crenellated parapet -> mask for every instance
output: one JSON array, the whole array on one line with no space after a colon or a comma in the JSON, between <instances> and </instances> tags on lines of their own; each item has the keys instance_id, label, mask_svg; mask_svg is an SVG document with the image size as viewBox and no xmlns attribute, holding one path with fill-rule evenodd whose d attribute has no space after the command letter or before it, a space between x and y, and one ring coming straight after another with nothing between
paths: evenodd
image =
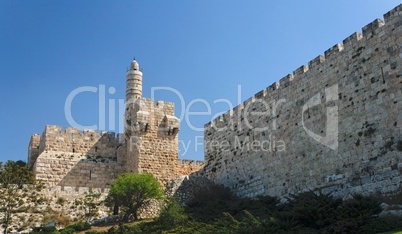
<instances>
[{"instance_id":1,"label":"crenellated parapet","mask_svg":"<svg viewBox=\"0 0 402 234\"><path fill-rule=\"evenodd\" d=\"M180 159L179 158L178 163L176 170L176 174L179 175L188 175L194 172L200 171L204 166L204 161L192 160L184 159Z\"/></svg>"},{"instance_id":2,"label":"crenellated parapet","mask_svg":"<svg viewBox=\"0 0 402 234\"><path fill-rule=\"evenodd\" d=\"M184 167L202 167L204 165L204 161L195 160L183 159L179 159L179 164Z\"/></svg>"},{"instance_id":3,"label":"crenellated parapet","mask_svg":"<svg viewBox=\"0 0 402 234\"><path fill-rule=\"evenodd\" d=\"M42 135L35 134L31 137L31 141L29 147L31 153L29 153L29 164L33 165L36 159L41 153L55 151L55 152L78 153L88 155L95 155L103 157L116 157L116 148L123 143L124 138L119 133L116 138L116 133L103 131L104 132L99 133L95 130L86 130L80 131L80 129L68 127L63 131L61 126L51 125L47 125Z\"/></svg>"}]
</instances>

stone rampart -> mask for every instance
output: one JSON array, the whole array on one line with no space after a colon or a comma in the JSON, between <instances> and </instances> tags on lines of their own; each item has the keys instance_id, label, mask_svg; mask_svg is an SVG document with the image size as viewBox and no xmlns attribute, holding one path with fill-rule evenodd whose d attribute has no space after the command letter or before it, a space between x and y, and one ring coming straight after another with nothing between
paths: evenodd
<instances>
[{"instance_id":1,"label":"stone rampart","mask_svg":"<svg viewBox=\"0 0 402 234\"><path fill-rule=\"evenodd\" d=\"M352 192L363 193L392 193L401 189L402 169L402 4L384 15L384 21L377 19L363 28L361 33L355 33L326 51L323 56L319 56L268 87L238 106L205 125L205 165L202 174L213 181L231 188L240 196L253 197L260 195L282 196L308 190L320 189L341 196L346 196Z\"/></svg>"}]
</instances>

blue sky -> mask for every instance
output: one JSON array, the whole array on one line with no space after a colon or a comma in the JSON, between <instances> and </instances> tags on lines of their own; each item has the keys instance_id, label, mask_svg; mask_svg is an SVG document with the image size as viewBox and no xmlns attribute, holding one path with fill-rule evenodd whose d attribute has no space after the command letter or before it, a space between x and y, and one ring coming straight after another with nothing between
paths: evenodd
<instances>
[{"instance_id":1,"label":"blue sky","mask_svg":"<svg viewBox=\"0 0 402 234\"><path fill-rule=\"evenodd\" d=\"M362 27L398 5L400 1L387 0L289 1L208 1L177 1L42 1L8 1L0 0L0 62L1 108L0 161L26 159L29 140L32 133L42 133L46 124L69 126L64 110L66 99L70 92L83 86L115 88L116 92L112 94L106 92L106 103L113 102L118 106L118 100L125 98L125 71L135 56L143 71L143 97L151 97L151 87L167 87L177 90L184 99L185 105L181 105L179 96L169 91L156 91L154 98L175 102L177 115L186 110L206 112L206 105L196 100L203 99L211 108L211 115L190 116L188 121L182 121L179 137L182 143L190 146L187 151L181 146L180 158L203 160L202 146L195 144L202 142L203 131L192 130L188 123L200 129L217 113L228 110L228 104L213 102L219 99L227 99L235 105L268 86L317 56L356 31L360 32ZM99 125L99 93L86 92L77 96L72 103L72 114L75 120L82 125ZM110 126L106 115L106 130L118 131L118 122ZM118 107L114 115L118 120ZM237 94L241 86L241 95Z\"/></svg>"}]
</instances>

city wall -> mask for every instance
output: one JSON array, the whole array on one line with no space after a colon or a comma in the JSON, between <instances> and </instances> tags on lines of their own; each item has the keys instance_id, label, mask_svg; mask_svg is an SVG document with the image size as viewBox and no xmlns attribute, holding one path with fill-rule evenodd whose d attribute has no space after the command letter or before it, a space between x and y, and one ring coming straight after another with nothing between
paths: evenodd
<instances>
[{"instance_id":1,"label":"city wall","mask_svg":"<svg viewBox=\"0 0 402 234\"><path fill-rule=\"evenodd\" d=\"M392 194L401 191L402 171L402 4L384 15L384 21L378 19L362 28L362 33L355 33L326 51L323 56L319 56L250 98L232 110L205 125L205 167L200 173L215 182L231 188L240 196L253 197L260 195L283 196L304 191L320 189L344 197L351 193L375 193Z\"/></svg>"}]
</instances>

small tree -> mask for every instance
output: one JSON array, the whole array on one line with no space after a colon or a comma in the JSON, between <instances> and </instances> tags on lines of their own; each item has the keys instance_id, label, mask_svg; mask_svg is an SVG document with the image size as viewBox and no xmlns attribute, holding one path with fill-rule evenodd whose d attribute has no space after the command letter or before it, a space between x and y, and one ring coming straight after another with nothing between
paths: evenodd
<instances>
[{"instance_id":1,"label":"small tree","mask_svg":"<svg viewBox=\"0 0 402 234\"><path fill-rule=\"evenodd\" d=\"M12 221L12 217L14 213L20 212L24 210L24 204L31 202L36 199L40 190L42 186L35 183L34 175L29 169L25 162L21 161L13 162L15 161L7 161L3 166L0 162L0 210L3 214L3 219L2 217L1 223L4 229L4 233L7 233L9 227Z\"/></svg>"},{"instance_id":2,"label":"small tree","mask_svg":"<svg viewBox=\"0 0 402 234\"><path fill-rule=\"evenodd\" d=\"M151 199L155 199L160 200L163 196L163 194L161 186L158 181L154 178L152 174L138 174L126 173L119 176L116 180L112 182L108 196L110 200L116 202L125 209L124 221L128 221L130 215L133 215L135 220L139 219L138 218L137 211Z\"/></svg>"}]
</instances>

